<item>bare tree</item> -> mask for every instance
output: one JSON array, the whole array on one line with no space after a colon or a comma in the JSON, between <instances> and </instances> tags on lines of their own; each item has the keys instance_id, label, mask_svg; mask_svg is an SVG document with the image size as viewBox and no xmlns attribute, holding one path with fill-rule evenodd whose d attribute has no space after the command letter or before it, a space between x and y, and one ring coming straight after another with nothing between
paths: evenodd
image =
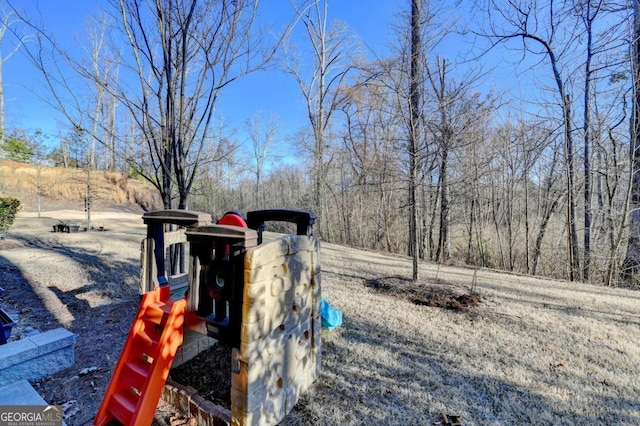
<instances>
[{"instance_id":1,"label":"bare tree","mask_svg":"<svg viewBox=\"0 0 640 426\"><path fill-rule=\"evenodd\" d=\"M277 118L273 115L268 116L266 113L259 111L246 121L246 125L252 145L253 159L255 162L255 167L254 171L255 177L255 204L257 209L264 204L264 196L261 186L265 169L269 155L269 151L270 147L277 137L279 129L278 130Z\"/></svg>"},{"instance_id":2,"label":"bare tree","mask_svg":"<svg viewBox=\"0 0 640 426\"><path fill-rule=\"evenodd\" d=\"M106 54L104 46L105 38L108 24L103 17L95 27L90 28L89 32L90 44L87 55L90 59L90 64L94 78L94 84L95 96L93 116L95 117L92 123L91 135L98 135L99 133L99 123L104 123L107 117L103 114L104 108L105 87L109 79L108 75L112 61L106 60L105 56ZM97 139L95 136L91 138L89 151L88 168L96 168L96 155Z\"/></svg>"},{"instance_id":3,"label":"bare tree","mask_svg":"<svg viewBox=\"0 0 640 426\"><path fill-rule=\"evenodd\" d=\"M431 24L430 4L419 0L411 0L409 13L400 15L401 23L398 28L397 39L398 37L397 57L390 60L380 61L382 81L389 87L403 126L402 146L398 146L399 152L403 152L404 159L408 164L406 175L406 207L408 207L408 234L404 232L408 239L407 251L412 258L412 279L416 282L419 278L418 264L421 250L419 198L420 188L420 174L425 157L425 133L424 129L425 119L425 67L428 51L432 46L426 42L431 40L424 36Z\"/></svg>"},{"instance_id":4,"label":"bare tree","mask_svg":"<svg viewBox=\"0 0 640 426\"><path fill-rule=\"evenodd\" d=\"M424 74L423 66L422 25L423 19L422 0L411 0L411 31L409 89L410 98L409 129L409 138L408 151L410 160L409 171L409 197L410 219L410 234L412 261L412 277L414 281L419 279L418 261L419 257L418 212L418 207L416 194L418 185L418 169L421 135L422 100L421 99Z\"/></svg>"},{"instance_id":5,"label":"bare tree","mask_svg":"<svg viewBox=\"0 0 640 426\"><path fill-rule=\"evenodd\" d=\"M42 197L46 195L47 190L42 178L42 172L44 167L43 163L46 159L47 153L45 142L46 137L41 130L36 130L31 141L31 147L33 154L33 163L36 169L36 180L35 184L36 194L36 204L37 216L41 218L42 202Z\"/></svg>"},{"instance_id":6,"label":"bare tree","mask_svg":"<svg viewBox=\"0 0 640 426\"><path fill-rule=\"evenodd\" d=\"M217 142L211 130L215 108L221 92L229 84L249 73L265 68L273 58L277 49L289 32L290 25L274 40L268 40L265 32L256 26L259 0L239 0L231 2L220 0L160 0L153 2L138 0L110 0L107 14L112 23L117 23L110 35L113 60L119 64L119 72L97 74L93 66L84 64L81 58L70 57L54 38L36 25L29 24L37 34L38 44L28 53L32 61L43 74L54 96L53 102L71 122L89 132L93 132L91 125L84 125L83 120L91 124L96 118L86 113L85 105L78 97L68 74L69 70L95 85L115 99L135 124L135 133L144 142L146 156L127 159L128 165L158 188L165 208L174 208L173 198L177 196L177 208L188 208L188 196L200 168L210 162L219 161L230 153L205 149L206 145ZM97 124L101 131L92 136L106 146L112 145L103 135L114 135L102 120ZM204 158L204 152L215 152L220 155L214 158Z\"/></svg>"},{"instance_id":7,"label":"bare tree","mask_svg":"<svg viewBox=\"0 0 640 426\"><path fill-rule=\"evenodd\" d=\"M532 256L532 262L531 273L537 275L542 252L542 244L548 228L549 222L559 203L562 193L559 187L556 169L559 164L559 150L555 147L551 151L551 157L544 169L544 175L538 177L541 183L540 193L541 192L540 200L542 200L538 209L540 215Z\"/></svg>"},{"instance_id":8,"label":"bare tree","mask_svg":"<svg viewBox=\"0 0 640 426\"><path fill-rule=\"evenodd\" d=\"M580 279L580 265L576 217L575 186L575 156L572 107L574 100L568 88L567 76L563 76L561 60L573 53L573 45L576 41L578 32L577 23L573 18L573 11L570 7L564 9L553 2L541 6L537 2L519 1L511 1L507 6L491 0L488 3L489 23L489 36L495 44L504 43L513 40L522 40L522 53L529 53L545 57L550 65L556 90L558 104L562 113L566 175L566 181L569 277L572 280Z\"/></svg>"},{"instance_id":9,"label":"bare tree","mask_svg":"<svg viewBox=\"0 0 640 426\"><path fill-rule=\"evenodd\" d=\"M296 12L306 31L306 36L311 48L311 65L306 65L294 54L292 45L285 46L285 55L286 69L294 76L305 99L308 115L313 132L313 145L311 149L313 160L313 176L314 182L313 207L319 215L319 227L320 233L327 231L328 215L326 208L326 181L325 158L329 132L332 118L340 103L341 89L352 67L352 57L355 47L346 26L337 22L329 23L328 0L313 0L310 6L296 7Z\"/></svg>"},{"instance_id":10,"label":"bare tree","mask_svg":"<svg viewBox=\"0 0 640 426\"><path fill-rule=\"evenodd\" d=\"M345 89L345 99L341 106L345 119L339 135L343 142L340 160L345 163L340 176L340 201L345 239L347 244L391 251L397 249L391 237L400 235L392 229L393 225L401 215L399 206L407 204L405 199L400 199L394 193L404 193L405 184L400 179L405 156L398 158L397 141L406 133L401 114L396 107L396 102L387 85L381 80L385 75L377 62L365 65L360 64L359 70L352 85Z\"/></svg>"},{"instance_id":11,"label":"bare tree","mask_svg":"<svg viewBox=\"0 0 640 426\"><path fill-rule=\"evenodd\" d=\"M437 209L432 207L430 233L436 230L435 223L437 223L437 244L430 235L429 251L431 259L444 262L449 260L450 252L451 192L453 184L451 176L456 170L460 175L463 164L467 165L468 161L463 161L458 168L452 168L451 162L455 159L456 152L468 143L477 143L477 137L483 133L482 125L488 125L488 120L494 107L491 94L484 98L472 89L480 74L476 71L468 72L461 79L452 78L452 62L437 55L426 66L427 87L433 97L429 111L424 118L424 124L433 148L433 165L423 165L431 175L430 179L435 183L435 199L439 205ZM427 154L429 145L425 145Z\"/></svg>"},{"instance_id":12,"label":"bare tree","mask_svg":"<svg viewBox=\"0 0 640 426\"><path fill-rule=\"evenodd\" d=\"M640 270L640 1L636 0L633 3L634 13L632 37L632 54L631 64L633 89L632 96L632 113L630 129L630 145L631 151L630 216L629 220L630 228L626 255L622 265L622 275L627 281L636 280Z\"/></svg>"},{"instance_id":13,"label":"bare tree","mask_svg":"<svg viewBox=\"0 0 640 426\"><path fill-rule=\"evenodd\" d=\"M603 13L606 7L604 0L574 0L574 7L583 25L585 37L584 46L584 62L582 66L584 82L583 89L583 149L584 183L583 193L584 211L584 237L583 246L584 258L582 274L584 280L589 280L591 264L592 219L593 215L592 200L592 180L593 182L591 159L594 134L592 120L592 111L598 79L597 75L599 67L606 69L607 63L602 64L596 63L596 56L610 49L610 36L605 32L601 34L595 34L597 21Z\"/></svg>"},{"instance_id":14,"label":"bare tree","mask_svg":"<svg viewBox=\"0 0 640 426\"><path fill-rule=\"evenodd\" d=\"M172 179L176 182L178 197L178 208L187 208L187 199L198 170L203 161L204 148L213 136L210 131L215 105L223 88L242 76L265 67L274 56L276 47L282 39L268 46L254 25L258 7L258 1L244 0L233 2L210 0L180 2L173 0L158 1L153 9L147 7L147 3L140 0L120 0L116 5L134 60L132 68L139 81L141 99L132 99L123 85L114 93L135 119L149 147L149 153L161 175L161 190L166 208L172 207L171 197Z\"/></svg>"},{"instance_id":15,"label":"bare tree","mask_svg":"<svg viewBox=\"0 0 640 426\"><path fill-rule=\"evenodd\" d=\"M3 54L1 48L5 40L6 30L12 31L12 27L16 24L17 20L16 16L12 12L4 10L4 7L0 12L1 15L0 20L0 144L4 143L5 133L5 99L4 92L3 69L4 64L17 52L25 41L25 37L18 38L17 41L7 55Z\"/></svg>"}]
</instances>

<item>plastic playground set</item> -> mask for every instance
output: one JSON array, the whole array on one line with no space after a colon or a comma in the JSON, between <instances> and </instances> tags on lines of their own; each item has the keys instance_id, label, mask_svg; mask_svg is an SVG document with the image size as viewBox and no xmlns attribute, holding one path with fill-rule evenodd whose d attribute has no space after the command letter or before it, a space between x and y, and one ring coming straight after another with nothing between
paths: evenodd
<instances>
[{"instance_id":1,"label":"plastic playground set","mask_svg":"<svg viewBox=\"0 0 640 426\"><path fill-rule=\"evenodd\" d=\"M142 243L141 302L93 424L100 426L116 422L126 425L150 425L176 353L183 343L184 332L188 329L226 343L231 347L230 420L216 419L207 422L244 425L277 424L290 412L300 396L319 375L321 364L321 280L319 256L320 240L311 232L316 219L313 213L294 210L260 210L247 213L246 219L236 213L228 213L215 223L208 213L179 210L149 212L142 217L148 232ZM264 224L271 221L295 223L296 234L263 241Z\"/></svg>"}]
</instances>

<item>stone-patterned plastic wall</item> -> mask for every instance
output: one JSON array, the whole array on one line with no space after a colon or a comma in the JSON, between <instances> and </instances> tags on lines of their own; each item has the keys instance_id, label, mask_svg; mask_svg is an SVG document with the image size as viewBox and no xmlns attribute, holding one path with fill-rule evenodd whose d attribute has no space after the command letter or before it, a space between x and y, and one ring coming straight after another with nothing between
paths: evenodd
<instances>
[{"instance_id":1,"label":"stone-patterned plastic wall","mask_svg":"<svg viewBox=\"0 0 640 426\"><path fill-rule=\"evenodd\" d=\"M245 270L243 306L243 317L240 349L233 349L232 360L231 415L233 424L254 425L276 424L286 416L296 403L301 393L306 390L319 375L321 364L321 322L320 313L321 287L319 253L319 240L312 236L290 235L268 243L249 249L245 256Z\"/></svg>"}]
</instances>

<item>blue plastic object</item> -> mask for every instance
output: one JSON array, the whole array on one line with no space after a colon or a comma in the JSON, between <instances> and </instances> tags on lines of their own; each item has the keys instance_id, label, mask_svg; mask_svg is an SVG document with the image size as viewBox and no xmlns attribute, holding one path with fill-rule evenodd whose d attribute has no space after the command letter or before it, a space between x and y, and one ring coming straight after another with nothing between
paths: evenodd
<instances>
[{"instance_id":1,"label":"blue plastic object","mask_svg":"<svg viewBox=\"0 0 640 426\"><path fill-rule=\"evenodd\" d=\"M336 327L342 326L342 312L339 310L334 308L323 298L321 298L321 319L322 327L332 332Z\"/></svg>"},{"instance_id":2,"label":"blue plastic object","mask_svg":"<svg viewBox=\"0 0 640 426\"><path fill-rule=\"evenodd\" d=\"M2 326L2 329L0 333L0 345L6 344L11 334L12 328L17 324L11 317L11 316L2 309L0 309L0 322Z\"/></svg>"}]
</instances>

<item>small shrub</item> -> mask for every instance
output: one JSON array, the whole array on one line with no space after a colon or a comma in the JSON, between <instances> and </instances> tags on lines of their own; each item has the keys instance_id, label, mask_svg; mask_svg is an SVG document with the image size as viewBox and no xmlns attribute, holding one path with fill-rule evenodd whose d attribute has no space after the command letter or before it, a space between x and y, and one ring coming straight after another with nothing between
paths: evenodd
<instances>
[{"instance_id":1,"label":"small shrub","mask_svg":"<svg viewBox=\"0 0 640 426\"><path fill-rule=\"evenodd\" d=\"M17 214L21 208L21 204L19 200L11 197L0 197L0 233L6 232L12 225Z\"/></svg>"}]
</instances>

